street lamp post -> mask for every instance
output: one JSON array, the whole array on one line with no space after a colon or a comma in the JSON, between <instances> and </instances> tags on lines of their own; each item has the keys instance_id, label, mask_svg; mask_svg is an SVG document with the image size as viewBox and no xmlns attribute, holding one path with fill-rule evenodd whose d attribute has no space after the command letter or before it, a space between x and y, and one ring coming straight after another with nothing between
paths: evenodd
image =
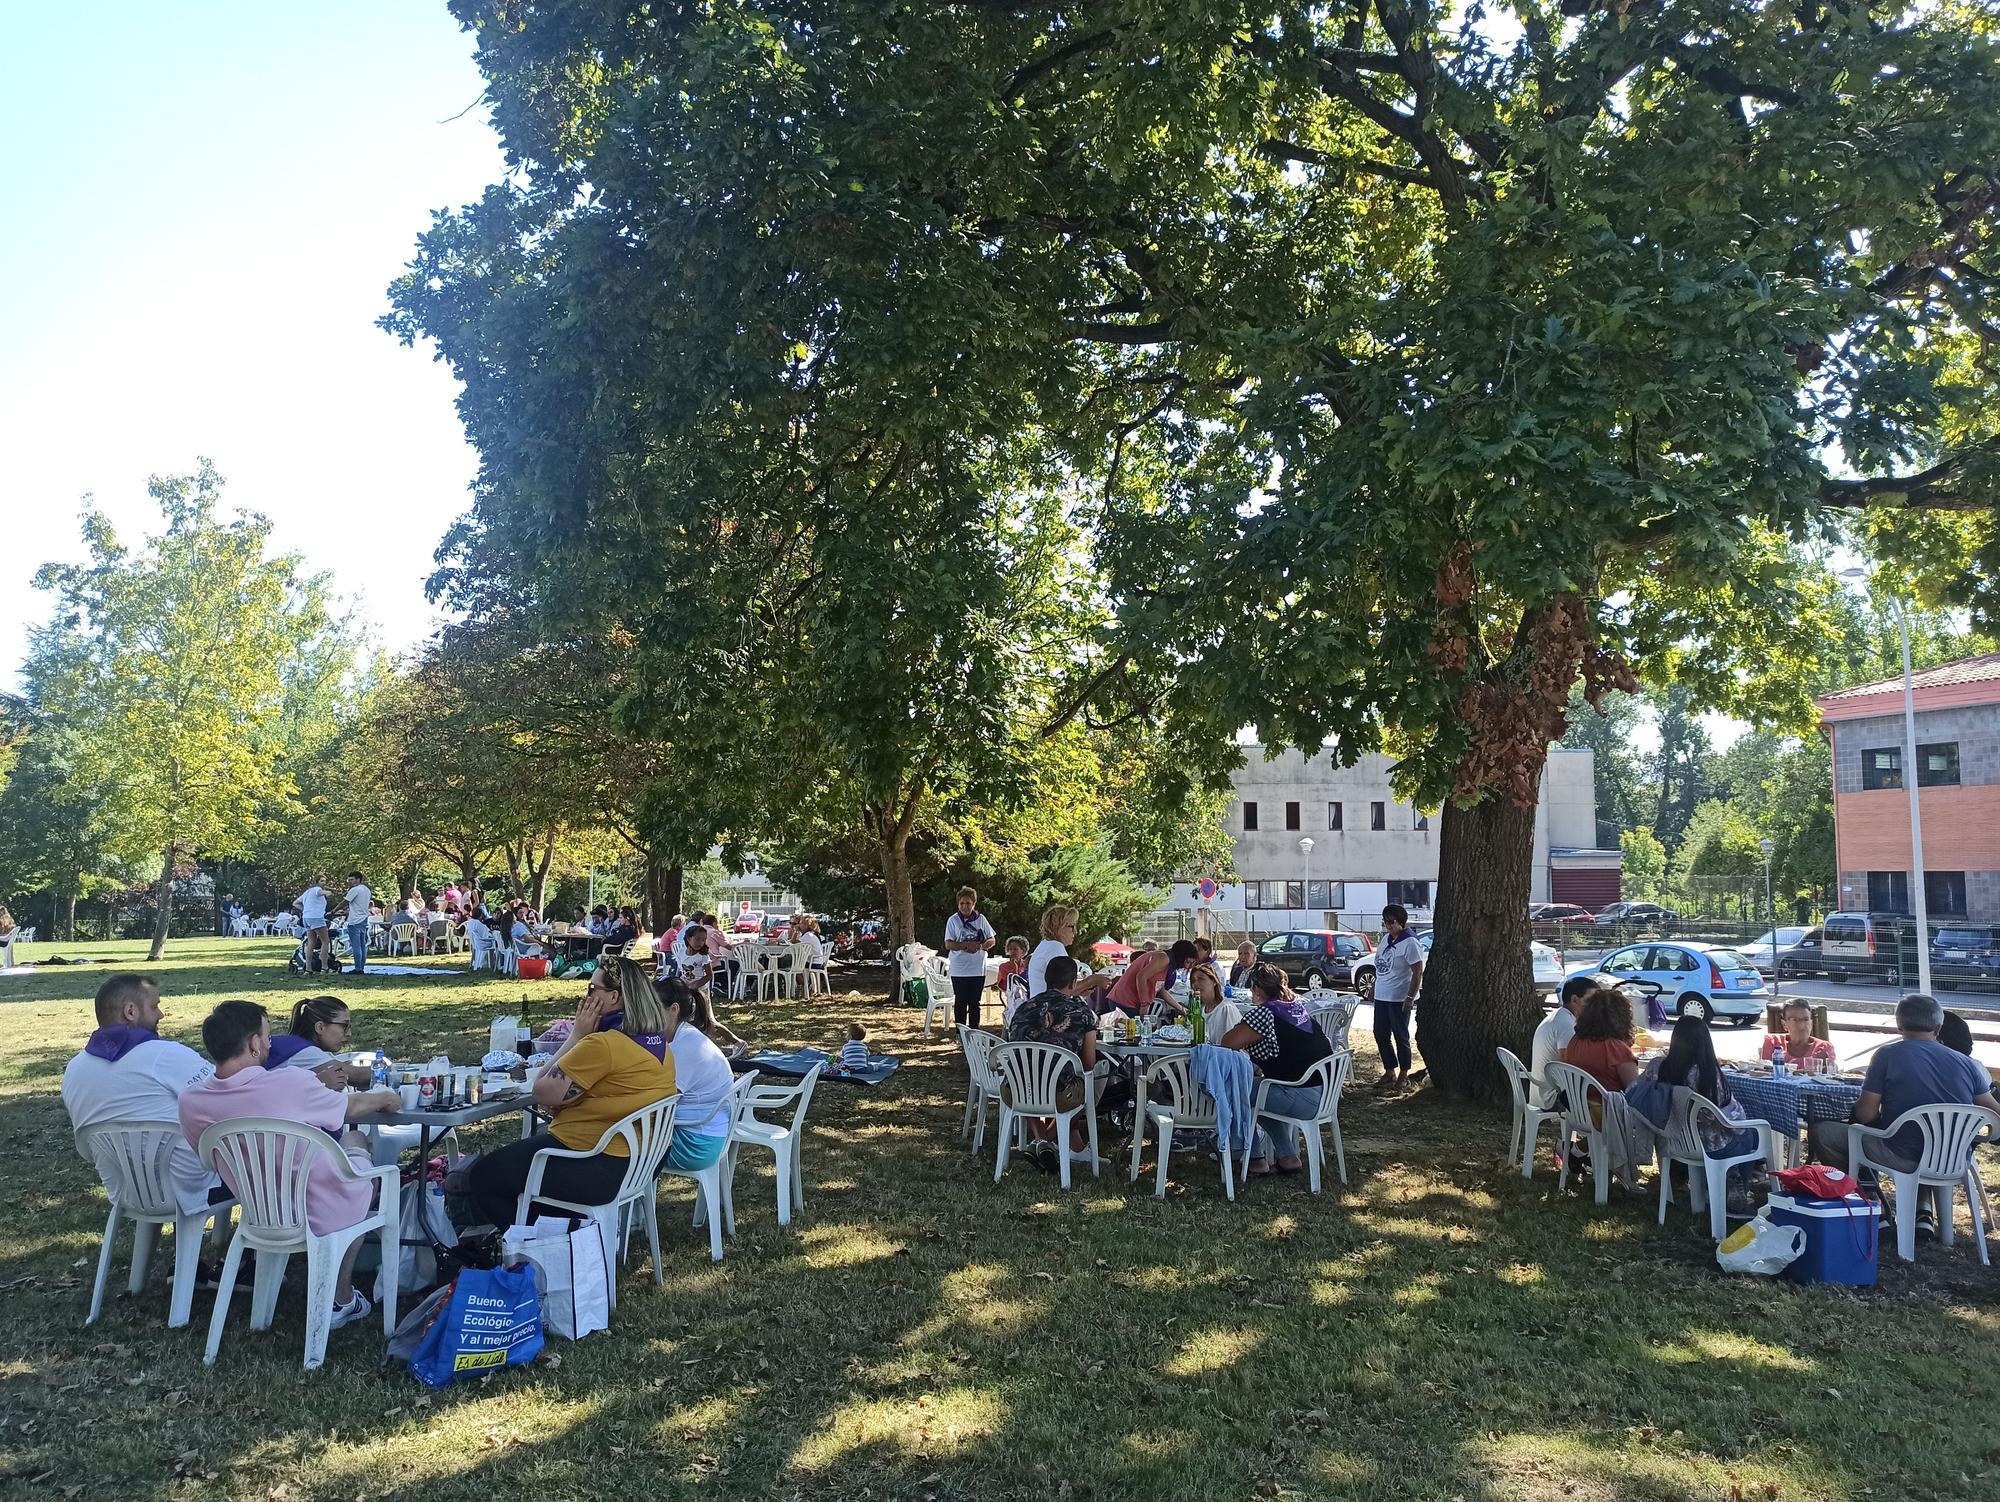
<instances>
[{"instance_id":1,"label":"street lamp post","mask_svg":"<svg viewBox=\"0 0 2000 1502\"><path fill-rule=\"evenodd\" d=\"M1305 911L1310 917L1310 855L1314 845L1313 838L1304 835L1299 841L1299 847L1302 855L1303 879L1302 903Z\"/></svg>"},{"instance_id":2,"label":"street lamp post","mask_svg":"<svg viewBox=\"0 0 2000 1502\"><path fill-rule=\"evenodd\" d=\"M1927 901L1922 838L1913 677L1907 613L1899 596L1888 596L1898 624L1904 695L1904 761L1903 778L1909 800L1912 856L1911 899L1916 931L1916 953L1919 991L1931 994ZM1866 580L1868 572L1859 568L1842 569L1840 577Z\"/></svg>"},{"instance_id":3,"label":"street lamp post","mask_svg":"<svg viewBox=\"0 0 2000 1502\"><path fill-rule=\"evenodd\" d=\"M1777 937L1774 906L1772 898L1771 861L1775 842L1766 836L1757 842L1763 862L1767 917L1767 921L1770 925L1769 932L1773 992L1777 987Z\"/></svg>"}]
</instances>

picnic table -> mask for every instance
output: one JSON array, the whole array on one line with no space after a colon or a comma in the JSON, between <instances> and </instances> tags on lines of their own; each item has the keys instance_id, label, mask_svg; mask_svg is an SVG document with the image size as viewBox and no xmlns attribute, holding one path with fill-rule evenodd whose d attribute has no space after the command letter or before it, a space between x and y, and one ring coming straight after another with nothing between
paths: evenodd
<instances>
[{"instance_id":1,"label":"picnic table","mask_svg":"<svg viewBox=\"0 0 2000 1502\"><path fill-rule=\"evenodd\" d=\"M1810 1122L1849 1120L1861 1093L1861 1079L1832 1075L1808 1075L1790 1070L1776 1079L1767 1072L1753 1072L1726 1066L1722 1071L1731 1093L1751 1118L1767 1120L1778 1136L1796 1142Z\"/></svg>"},{"instance_id":2,"label":"picnic table","mask_svg":"<svg viewBox=\"0 0 2000 1502\"><path fill-rule=\"evenodd\" d=\"M496 1096L486 1096L476 1103L464 1103L440 1110L404 1109L372 1119L370 1125L417 1126L420 1135L417 1161L420 1186L430 1160L430 1151L435 1137L464 1126L519 1111L529 1118L525 1128L530 1129L539 1112L533 1100L532 1090L525 1086ZM426 1238L405 1239L403 1245L430 1245Z\"/></svg>"}]
</instances>

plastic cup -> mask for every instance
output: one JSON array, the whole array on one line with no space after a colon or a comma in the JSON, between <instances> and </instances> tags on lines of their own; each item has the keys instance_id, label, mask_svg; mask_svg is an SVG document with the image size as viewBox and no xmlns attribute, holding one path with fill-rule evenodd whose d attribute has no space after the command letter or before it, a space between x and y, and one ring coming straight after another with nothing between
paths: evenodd
<instances>
[{"instance_id":1,"label":"plastic cup","mask_svg":"<svg viewBox=\"0 0 2000 1502\"><path fill-rule=\"evenodd\" d=\"M403 1110L414 1110L418 1107L420 1098L420 1086L415 1083L403 1083L398 1086L402 1104Z\"/></svg>"}]
</instances>

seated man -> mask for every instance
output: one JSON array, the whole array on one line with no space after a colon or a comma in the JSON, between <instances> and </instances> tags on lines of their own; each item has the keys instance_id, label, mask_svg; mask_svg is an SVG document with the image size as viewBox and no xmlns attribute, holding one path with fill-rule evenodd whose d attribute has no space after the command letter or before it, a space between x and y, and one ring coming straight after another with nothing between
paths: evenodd
<instances>
[{"instance_id":1,"label":"seated man","mask_svg":"<svg viewBox=\"0 0 2000 1502\"><path fill-rule=\"evenodd\" d=\"M1913 1107L1934 1103L1973 1104L2000 1111L1987 1070L1937 1040L1945 1013L1934 998L1918 992L1904 996L1896 1008L1896 1022L1902 1040L1880 1048L1871 1059L1852 1120L1871 1127L1890 1124ZM1865 1141L1864 1154L1873 1164L1902 1171L1914 1170L1922 1149L1922 1135L1914 1125L1889 1138ZM1857 1175L1865 1163L1849 1164L1847 1123L1821 1121L1810 1124L1809 1139L1814 1158Z\"/></svg>"},{"instance_id":2,"label":"seated man","mask_svg":"<svg viewBox=\"0 0 2000 1502\"><path fill-rule=\"evenodd\" d=\"M1052 1044L1073 1053L1082 1067L1064 1066L1055 1098L1060 1109L1068 1110L1083 1103L1088 1085L1087 1074L1096 1067L1098 1017L1089 1002L1071 993L1079 968L1072 957L1059 955L1046 961L1044 991L1020 1005L1007 1023L1007 1041ZM1054 1118L1033 1118L1030 1123L1030 1155L1039 1166L1052 1170L1057 1167ZM1088 1138L1081 1114L1071 1120L1073 1150L1083 1150Z\"/></svg>"},{"instance_id":3,"label":"seated man","mask_svg":"<svg viewBox=\"0 0 2000 1502\"><path fill-rule=\"evenodd\" d=\"M1545 1079L1547 1065L1559 1060L1563 1049L1574 1038L1577 1018L1589 998L1601 986L1601 977L1595 974L1583 974L1566 978L1558 994L1559 1005L1536 1029L1532 1043L1530 1072L1538 1080ZM1552 1109L1548 1099L1555 1092L1544 1092L1544 1098L1531 1103L1541 1109Z\"/></svg>"},{"instance_id":4,"label":"seated man","mask_svg":"<svg viewBox=\"0 0 2000 1502\"><path fill-rule=\"evenodd\" d=\"M234 999L220 1003L202 1023L203 1044L216 1065L214 1076L181 1095L178 1118L189 1144L198 1144L203 1132L219 1122L246 1117L268 1117L321 1129L338 1137L347 1123L397 1111L401 1104L398 1090L384 1089L344 1093L329 1088L309 1069L267 1068L271 1049L268 1017L261 1005ZM308 1226L315 1235L323 1235L362 1220L371 1209L372 1185L344 1180L331 1162L317 1158L310 1168L306 1192ZM334 1330L367 1317L371 1302L352 1285L352 1268L362 1242L358 1239L349 1246L338 1273L331 1326ZM348 1153L358 1168L369 1167L368 1148L358 1140Z\"/></svg>"},{"instance_id":5,"label":"seated man","mask_svg":"<svg viewBox=\"0 0 2000 1502\"><path fill-rule=\"evenodd\" d=\"M163 1012L156 981L136 974L117 974L106 980L95 994L96 1025L83 1050L67 1064L60 1088L74 1130L115 1121L176 1122L182 1094L211 1078L214 1068L185 1044L158 1037ZM217 1176L203 1166L189 1144L179 1144L171 1155L173 1185L182 1214L192 1214L231 1197Z\"/></svg>"}]
</instances>

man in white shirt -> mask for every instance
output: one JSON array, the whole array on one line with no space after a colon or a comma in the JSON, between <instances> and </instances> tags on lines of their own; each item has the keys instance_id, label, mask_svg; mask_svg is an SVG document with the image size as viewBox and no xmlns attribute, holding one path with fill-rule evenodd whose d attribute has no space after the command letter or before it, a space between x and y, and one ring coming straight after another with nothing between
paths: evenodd
<instances>
[{"instance_id":1,"label":"man in white shirt","mask_svg":"<svg viewBox=\"0 0 2000 1502\"><path fill-rule=\"evenodd\" d=\"M305 930L305 962L307 973L331 968L330 932L327 913L329 897L320 877L316 876L296 901L302 926Z\"/></svg>"},{"instance_id":2,"label":"man in white shirt","mask_svg":"<svg viewBox=\"0 0 2000 1502\"><path fill-rule=\"evenodd\" d=\"M997 941L997 934L988 920L978 912L976 891L968 886L957 893L957 910L947 919L943 946L948 953L947 968L954 995L954 1016L957 1023L976 1029L980 1027L981 1004L986 980L986 954Z\"/></svg>"},{"instance_id":3,"label":"man in white shirt","mask_svg":"<svg viewBox=\"0 0 2000 1502\"><path fill-rule=\"evenodd\" d=\"M353 974L364 974L370 933L373 892L365 883L362 873L356 871L349 873L350 886L346 893L347 912L345 921L352 959Z\"/></svg>"},{"instance_id":4,"label":"man in white shirt","mask_svg":"<svg viewBox=\"0 0 2000 1502\"><path fill-rule=\"evenodd\" d=\"M1600 988L1600 978L1593 973L1569 977L1560 988L1558 1007L1535 1029L1529 1071L1538 1079L1546 1079L1546 1065L1558 1060L1562 1050L1574 1036L1577 1018L1590 996ZM1540 1108L1547 1109L1549 1092L1543 1091L1535 1104Z\"/></svg>"},{"instance_id":5,"label":"man in white shirt","mask_svg":"<svg viewBox=\"0 0 2000 1502\"><path fill-rule=\"evenodd\" d=\"M60 1092L74 1130L116 1121L179 1122L179 1096L214 1075L213 1066L184 1044L158 1037L163 1014L156 982L130 973L107 978L95 995L95 1016L98 1026L64 1071ZM229 1198L219 1179L202 1166L189 1143L180 1139L171 1152L171 1178L182 1213L194 1214L210 1203Z\"/></svg>"}]
</instances>

